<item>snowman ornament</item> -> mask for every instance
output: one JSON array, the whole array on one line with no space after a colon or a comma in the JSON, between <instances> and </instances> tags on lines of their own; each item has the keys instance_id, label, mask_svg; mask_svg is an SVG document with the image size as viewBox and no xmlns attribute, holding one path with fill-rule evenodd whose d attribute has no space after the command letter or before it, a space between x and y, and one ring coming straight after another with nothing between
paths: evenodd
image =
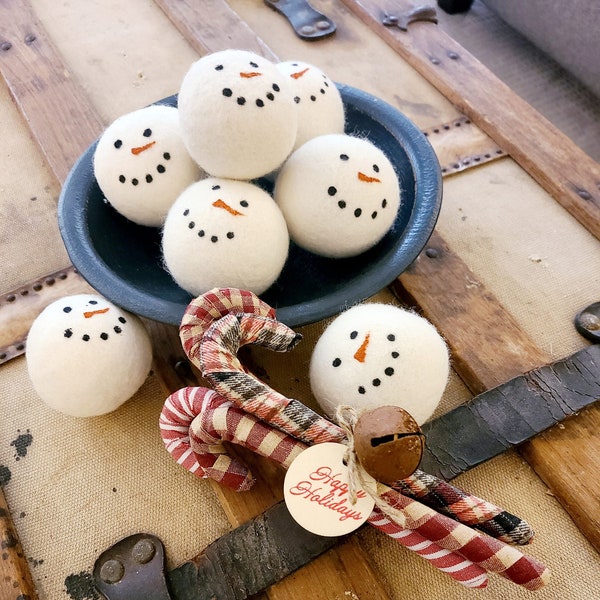
<instances>
[{"instance_id":1,"label":"snowman ornament","mask_svg":"<svg viewBox=\"0 0 600 600\"><path fill-rule=\"evenodd\" d=\"M383 152L368 140L344 134L328 134L311 139L294 152L283 166L275 182L274 197L286 218L291 239L303 248L316 254L332 258L343 258L357 255L367 250L379 242L393 225L400 205L400 190L397 176L391 163Z\"/></svg>"},{"instance_id":2,"label":"snowman ornament","mask_svg":"<svg viewBox=\"0 0 600 600\"><path fill-rule=\"evenodd\" d=\"M249 182L217 178L207 178L187 188L172 206L166 219L162 237L162 248L165 266L179 286L196 296L216 287L234 287L260 294L274 282L283 268L288 254L289 238L285 221L281 212L269 194L256 185Z\"/></svg>"},{"instance_id":3,"label":"snowman ornament","mask_svg":"<svg viewBox=\"0 0 600 600\"><path fill-rule=\"evenodd\" d=\"M225 50L204 56L193 64L186 74L180 88L178 99L184 141L192 157L209 175L226 178L248 180L263 176L278 168L291 152L296 138L297 118L293 97L286 78L271 61L246 50Z\"/></svg>"},{"instance_id":4,"label":"snowman ornament","mask_svg":"<svg viewBox=\"0 0 600 600\"><path fill-rule=\"evenodd\" d=\"M144 382L151 368L152 354L151 344L147 331L139 318L123 310L100 296L89 294L83 294L65 297L54 302L44 309L33 323L27 338L26 356L28 373L33 386L40 398L50 407L65 414L78 417L91 417L111 412L128 400Z\"/></svg>"},{"instance_id":5,"label":"snowman ornament","mask_svg":"<svg viewBox=\"0 0 600 600\"><path fill-rule=\"evenodd\" d=\"M95 177L107 201L119 212L130 220L141 225L157 227L161 226L168 210L182 190L201 176L200 170L187 151L182 139L177 108L164 105L153 105L121 116L104 131L95 150L93 161Z\"/></svg>"},{"instance_id":6,"label":"snowman ornament","mask_svg":"<svg viewBox=\"0 0 600 600\"><path fill-rule=\"evenodd\" d=\"M358 305L347 310L331 322L317 342L311 358L309 373L312 392L323 410L330 418L334 416L339 405L348 405L359 411L383 405L397 406L407 411L420 426L430 417L442 397L449 375L449 356L446 344L431 323L413 312L392 305L374 304Z\"/></svg>"},{"instance_id":7,"label":"snowman ornament","mask_svg":"<svg viewBox=\"0 0 600 600\"><path fill-rule=\"evenodd\" d=\"M291 89L298 114L298 128L294 149L296 149L312 138L331 133L343 133L345 122L344 108L340 92L333 81L319 68L309 63L298 61L287 61L276 64L277 68L287 77Z\"/></svg>"}]
</instances>

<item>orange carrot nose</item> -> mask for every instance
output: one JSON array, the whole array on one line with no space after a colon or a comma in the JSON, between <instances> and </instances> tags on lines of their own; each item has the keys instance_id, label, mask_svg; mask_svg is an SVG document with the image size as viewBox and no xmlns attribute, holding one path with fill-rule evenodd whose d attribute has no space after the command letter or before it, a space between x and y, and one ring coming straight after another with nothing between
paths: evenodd
<instances>
[{"instance_id":1,"label":"orange carrot nose","mask_svg":"<svg viewBox=\"0 0 600 600\"><path fill-rule=\"evenodd\" d=\"M133 147L131 150L132 154L137 155L152 147L156 142L157 141L153 141L143 146L137 147Z\"/></svg>"},{"instance_id":2,"label":"orange carrot nose","mask_svg":"<svg viewBox=\"0 0 600 600\"><path fill-rule=\"evenodd\" d=\"M293 73L291 73L290 76L295 79L299 79L301 77L305 74L306 74L309 69L308 67L300 71Z\"/></svg>"},{"instance_id":3,"label":"orange carrot nose","mask_svg":"<svg viewBox=\"0 0 600 600\"><path fill-rule=\"evenodd\" d=\"M366 352L369 342L371 334L367 333L361 345L357 350L354 355L354 359L361 363L365 362L366 356Z\"/></svg>"},{"instance_id":4,"label":"orange carrot nose","mask_svg":"<svg viewBox=\"0 0 600 600\"><path fill-rule=\"evenodd\" d=\"M263 74L259 72L240 72L240 77L245 78L251 78L255 77L260 76Z\"/></svg>"},{"instance_id":5,"label":"orange carrot nose","mask_svg":"<svg viewBox=\"0 0 600 600\"><path fill-rule=\"evenodd\" d=\"M364 182L369 182L367 183L376 182L380 182L380 179L379 179L375 177L371 177L359 171L358 174L358 179Z\"/></svg>"},{"instance_id":6,"label":"orange carrot nose","mask_svg":"<svg viewBox=\"0 0 600 600\"><path fill-rule=\"evenodd\" d=\"M109 311L109 307L105 307L107 308L84 312L84 317L86 318L90 318L94 316L94 315L101 314L105 313Z\"/></svg>"},{"instance_id":7,"label":"orange carrot nose","mask_svg":"<svg viewBox=\"0 0 600 600\"><path fill-rule=\"evenodd\" d=\"M212 206L226 210L226 211L235 216L244 216L244 214L234 209L221 199L219 199L212 203Z\"/></svg>"}]
</instances>

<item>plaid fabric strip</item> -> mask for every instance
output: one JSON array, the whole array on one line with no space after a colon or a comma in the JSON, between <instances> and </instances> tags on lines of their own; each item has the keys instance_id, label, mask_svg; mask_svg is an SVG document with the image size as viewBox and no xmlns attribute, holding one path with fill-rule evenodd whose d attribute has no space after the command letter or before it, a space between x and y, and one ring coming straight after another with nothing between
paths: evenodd
<instances>
[{"instance_id":1,"label":"plaid fabric strip","mask_svg":"<svg viewBox=\"0 0 600 600\"><path fill-rule=\"evenodd\" d=\"M455 487L448 483L418 469L412 476L401 481L396 482L392 487L405 495L417 500L456 520L477 528L491 536L510 544L526 545L531 542L534 535L532 528L527 522L495 505Z\"/></svg>"},{"instance_id":2,"label":"plaid fabric strip","mask_svg":"<svg viewBox=\"0 0 600 600\"><path fill-rule=\"evenodd\" d=\"M400 512L404 518L399 525L417 532L446 549L459 554L490 572L495 572L529 590L537 590L545 584L550 575L549 570L535 559L525 556L517 549L496 539L478 532L441 514L430 508L389 488L380 495L389 505Z\"/></svg>"},{"instance_id":3,"label":"plaid fabric strip","mask_svg":"<svg viewBox=\"0 0 600 600\"><path fill-rule=\"evenodd\" d=\"M438 569L448 574L464 586L472 588L485 588L489 584L486 570L466 559L458 554L443 548L434 542L427 539L416 531L403 528L390 519L376 507L368 520L369 524L379 529L402 545L425 559Z\"/></svg>"},{"instance_id":4,"label":"plaid fabric strip","mask_svg":"<svg viewBox=\"0 0 600 600\"><path fill-rule=\"evenodd\" d=\"M275 319L275 310L261 300L252 292L231 288L215 288L191 301L184 313L179 331L182 344L187 355L193 361L197 351L198 345L207 329L216 321L227 314L250 314L263 316Z\"/></svg>"}]
</instances>

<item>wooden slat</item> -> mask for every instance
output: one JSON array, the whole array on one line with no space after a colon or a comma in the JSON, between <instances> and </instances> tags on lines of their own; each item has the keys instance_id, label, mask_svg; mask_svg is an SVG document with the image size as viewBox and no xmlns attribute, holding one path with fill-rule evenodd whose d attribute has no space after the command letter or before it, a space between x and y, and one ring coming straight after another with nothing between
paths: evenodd
<instances>
[{"instance_id":1,"label":"wooden slat","mask_svg":"<svg viewBox=\"0 0 600 600\"><path fill-rule=\"evenodd\" d=\"M385 15L391 12L396 15L412 11L414 4L411 0L344 0L344 4L353 11L400 55L489 136L585 227L600 239L600 165L583 152L565 135L521 98L435 24L428 22L414 22L405 33L398 28L385 26L382 21Z\"/></svg>"},{"instance_id":2,"label":"wooden slat","mask_svg":"<svg viewBox=\"0 0 600 600\"><path fill-rule=\"evenodd\" d=\"M0 64L5 82L28 124L51 169L60 181L64 181L75 160L102 130L102 120L87 100L81 87L75 82L49 37L39 23L29 3L16 0L0 0Z\"/></svg>"}]
</instances>

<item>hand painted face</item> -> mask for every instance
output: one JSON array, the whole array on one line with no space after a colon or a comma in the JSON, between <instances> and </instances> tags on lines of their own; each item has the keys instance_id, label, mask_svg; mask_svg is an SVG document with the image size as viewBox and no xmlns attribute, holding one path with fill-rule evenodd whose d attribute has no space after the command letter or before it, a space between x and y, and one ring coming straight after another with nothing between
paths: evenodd
<instances>
[{"instance_id":1,"label":"hand painted face","mask_svg":"<svg viewBox=\"0 0 600 600\"><path fill-rule=\"evenodd\" d=\"M245 182L212 178L208 178L191 186L180 197L169 212L163 232L163 252L167 268L180 286L196 295L203 293L214 287L235 287L260 293L270 286L281 270L287 256L289 241L285 221L277 206L269 195L255 185Z\"/></svg>"},{"instance_id":2,"label":"hand painted face","mask_svg":"<svg viewBox=\"0 0 600 600\"><path fill-rule=\"evenodd\" d=\"M183 134L186 145L197 163L209 174L218 177L247 180L265 175L278 168L291 151L296 137L297 117L291 92L285 77L272 62L251 52L240 50L228 50L204 56L190 67L182 83L178 98Z\"/></svg>"},{"instance_id":3,"label":"hand painted face","mask_svg":"<svg viewBox=\"0 0 600 600\"><path fill-rule=\"evenodd\" d=\"M340 93L335 85L323 71L316 67L307 63L296 61L288 61L277 64L278 69L287 76L298 112L298 131L294 149L298 148L308 140L318 136L333 133L344 133L344 109Z\"/></svg>"},{"instance_id":4,"label":"hand painted face","mask_svg":"<svg viewBox=\"0 0 600 600\"><path fill-rule=\"evenodd\" d=\"M180 132L177 109L169 106L151 106L122 116L112 123L100 138L94 157L95 174L99 184L108 201L123 215L139 224L157 226L161 225L168 209L182 190L199 177L200 172L184 147Z\"/></svg>"},{"instance_id":5,"label":"hand painted face","mask_svg":"<svg viewBox=\"0 0 600 600\"><path fill-rule=\"evenodd\" d=\"M274 195L286 218L292 239L301 246L315 253L337 258L356 255L376 244L393 225L400 203L400 193L398 180L392 165L383 152L366 140L350 136L333 134L312 139L296 151L285 164L276 182Z\"/></svg>"},{"instance_id":6,"label":"hand painted face","mask_svg":"<svg viewBox=\"0 0 600 600\"><path fill-rule=\"evenodd\" d=\"M332 416L339 404L351 405L358 409L383 405L395 405L405 409L420 423L429 417L437 405L445 387L448 375L448 354L445 344L429 322L415 314L390 305L366 304L357 306L343 313L331 323L317 343L311 360L310 375L313 392L325 412Z\"/></svg>"},{"instance_id":7,"label":"hand painted face","mask_svg":"<svg viewBox=\"0 0 600 600\"><path fill-rule=\"evenodd\" d=\"M64 338L73 342L80 341L88 343L107 342L115 336L127 335L127 317L122 310L98 297L75 296L68 299L62 307L62 313L57 309L55 316L55 324L62 329Z\"/></svg>"}]
</instances>

